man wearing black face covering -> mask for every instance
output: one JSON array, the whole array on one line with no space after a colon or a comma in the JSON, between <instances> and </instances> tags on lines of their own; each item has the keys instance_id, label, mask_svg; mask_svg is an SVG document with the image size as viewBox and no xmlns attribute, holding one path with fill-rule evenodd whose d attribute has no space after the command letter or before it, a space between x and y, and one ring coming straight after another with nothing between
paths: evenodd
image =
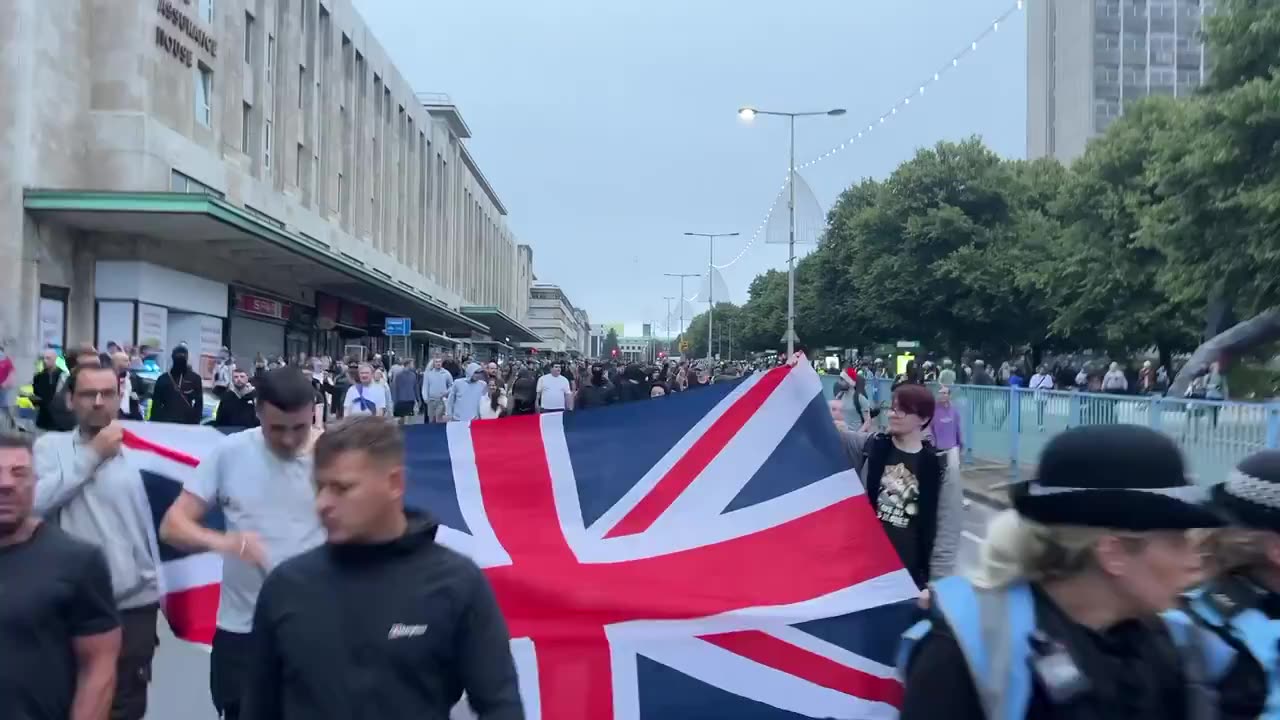
<instances>
[{"instance_id":1,"label":"man wearing black face covering","mask_svg":"<svg viewBox=\"0 0 1280 720\"><path fill-rule=\"evenodd\" d=\"M167 422L187 424L199 424L202 418L203 406L203 396L202 379L188 366L188 350L184 345L174 348L171 354L172 364L170 370L159 377L154 386L150 420L154 422Z\"/></svg>"}]
</instances>

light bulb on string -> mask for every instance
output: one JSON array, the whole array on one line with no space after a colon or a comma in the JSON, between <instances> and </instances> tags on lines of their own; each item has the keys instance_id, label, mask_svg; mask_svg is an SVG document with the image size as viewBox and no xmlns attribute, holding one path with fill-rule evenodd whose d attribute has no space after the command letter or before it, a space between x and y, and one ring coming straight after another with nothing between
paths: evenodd
<instances>
[{"instance_id":1,"label":"light bulb on string","mask_svg":"<svg viewBox=\"0 0 1280 720\"><path fill-rule=\"evenodd\" d=\"M1017 0L1016 4L994 20L986 29L970 42L968 47L952 57L949 64L937 69L932 76L932 80L927 80L918 86L916 93L922 97L925 93L925 89L930 82L939 82L942 74L950 69L957 68L960 60L968 53L976 51L979 41L989 33L999 31L999 24L1015 12L1024 9L1024 0ZM899 107L910 107L910 94L894 105L875 122L868 124L865 130L861 131L838 146L830 149L796 168L805 169L844 150L871 133L880 125L884 125L887 120L897 115ZM789 182L785 179L779 192L750 239L736 256L727 263L713 266L720 270L737 263L755 243L761 232L765 231L769 221L786 191Z\"/></svg>"}]
</instances>

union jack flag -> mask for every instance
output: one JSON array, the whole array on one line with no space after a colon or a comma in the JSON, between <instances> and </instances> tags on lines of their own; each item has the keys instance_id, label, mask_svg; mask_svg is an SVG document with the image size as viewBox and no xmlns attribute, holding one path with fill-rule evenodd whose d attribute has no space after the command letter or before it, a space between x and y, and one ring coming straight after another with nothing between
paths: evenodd
<instances>
[{"instance_id":1,"label":"union jack flag","mask_svg":"<svg viewBox=\"0 0 1280 720\"><path fill-rule=\"evenodd\" d=\"M691 720L695 718L894 718L903 692L891 666L898 636L912 620L916 588L883 533L840 446L815 372L801 365L756 374L746 379L665 398L582 412L406 428L409 506L429 511L441 524L438 541L470 555L485 570L509 625L527 718L550 720ZM132 452L146 458L149 493L157 520L177 493L173 483L194 466L215 429L137 425L126 441ZM170 623L180 637L208 642L217 596L217 560L206 555L185 556L163 547Z\"/></svg>"}]
</instances>

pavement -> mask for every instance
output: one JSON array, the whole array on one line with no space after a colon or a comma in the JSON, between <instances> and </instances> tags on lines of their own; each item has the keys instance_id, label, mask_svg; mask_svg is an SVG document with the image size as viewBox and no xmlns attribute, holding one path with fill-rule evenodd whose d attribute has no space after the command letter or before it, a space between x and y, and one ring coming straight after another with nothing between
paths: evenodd
<instances>
[{"instance_id":1,"label":"pavement","mask_svg":"<svg viewBox=\"0 0 1280 720\"><path fill-rule=\"evenodd\" d=\"M162 619L160 625L160 643L153 666L153 680L150 691L150 705L146 720L171 720L175 718L186 720L218 720L209 699L208 679L209 669L209 654L207 650L174 638ZM1003 491L990 487L1008 481L1012 474L1007 466L978 463L964 468L966 505L957 569L964 571L976 564L978 546L985 534L988 521L1003 505Z\"/></svg>"}]
</instances>

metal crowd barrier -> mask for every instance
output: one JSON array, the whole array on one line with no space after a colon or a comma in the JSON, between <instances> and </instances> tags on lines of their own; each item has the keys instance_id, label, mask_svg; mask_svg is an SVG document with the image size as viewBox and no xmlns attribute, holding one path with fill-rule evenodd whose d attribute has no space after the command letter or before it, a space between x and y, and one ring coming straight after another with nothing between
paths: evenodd
<instances>
[{"instance_id":1,"label":"metal crowd barrier","mask_svg":"<svg viewBox=\"0 0 1280 720\"><path fill-rule=\"evenodd\" d=\"M1075 426L1123 423L1149 426L1173 438L1180 446L1197 481L1209 484L1225 477L1232 467L1247 455L1264 448L1280 448L1280 400L1254 402L1197 400L1155 396L1105 394L1057 390L1050 391L990 386L952 385L952 400L959 410L966 459L1008 464L1017 478L1020 466L1033 466L1051 436ZM891 379L875 379L868 382L866 392L873 405L888 410L891 393ZM836 376L822 376L827 396L832 398ZM876 423L883 428L887 420L887 412L882 412Z\"/></svg>"}]
</instances>

